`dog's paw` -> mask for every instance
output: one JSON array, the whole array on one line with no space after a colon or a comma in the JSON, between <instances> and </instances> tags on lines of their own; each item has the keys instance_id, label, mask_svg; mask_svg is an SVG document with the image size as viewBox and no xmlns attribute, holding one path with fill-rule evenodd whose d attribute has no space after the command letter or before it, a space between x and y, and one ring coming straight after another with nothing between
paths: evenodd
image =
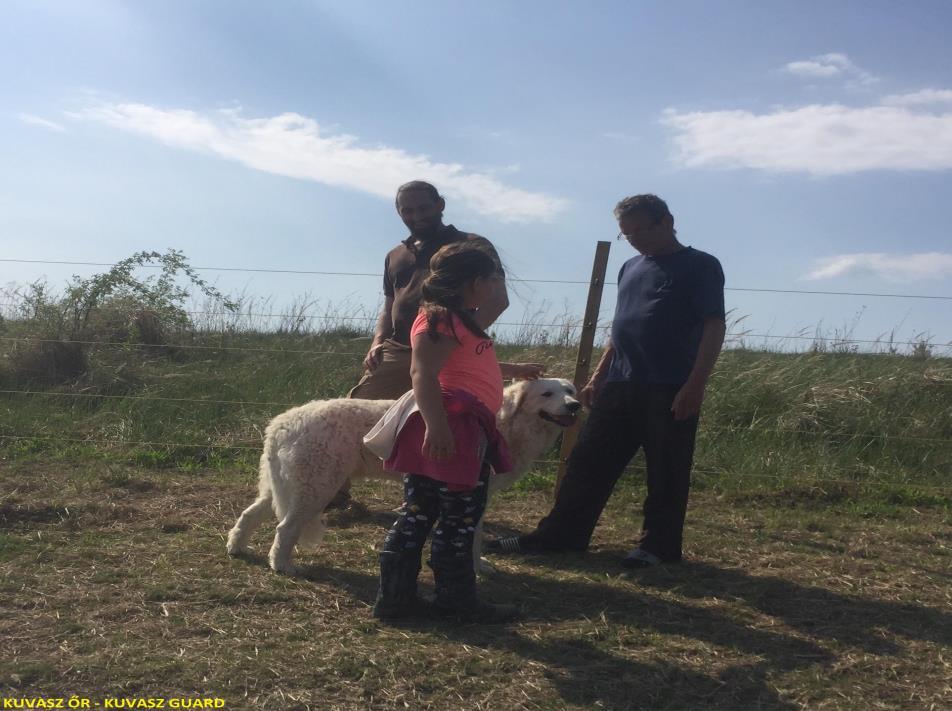
<instances>
[{"instance_id":1,"label":"dog's paw","mask_svg":"<svg viewBox=\"0 0 952 711\"><path fill-rule=\"evenodd\" d=\"M290 577L297 577L302 574L302 570L299 566L293 565L287 565L279 568L273 569L276 573Z\"/></svg>"},{"instance_id":2,"label":"dog's paw","mask_svg":"<svg viewBox=\"0 0 952 711\"><path fill-rule=\"evenodd\" d=\"M226 544L226 551L229 556L237 557L247 552L247 548L236 540L230 537Z\"/></svg>"},{"instance_id":3,"label":"dog's paw","mask_svg":"<svg viewBox=\"0 0 952 711\"><path fill-rule=\"evenodd\" d=\"M294 577L300 575L302 571L300 567L288 562L280 563L272 562L270 566L274 572L283 575Z\"/></svg>"}]
</instances>

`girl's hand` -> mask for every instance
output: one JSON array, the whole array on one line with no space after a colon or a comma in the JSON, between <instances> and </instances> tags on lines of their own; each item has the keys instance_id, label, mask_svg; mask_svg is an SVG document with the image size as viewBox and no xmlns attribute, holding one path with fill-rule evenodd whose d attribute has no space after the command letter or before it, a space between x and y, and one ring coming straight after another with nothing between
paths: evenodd
<instances>
[{"instance_id":1,"label":"girl's hand","mask_svg":"<svg viewBox=\"0 0 952 711\"><path fill-rule=\"evenodd\" d=\"M452 432L447 424L444 423L435 427L427 426L425 433L423 445L423 454L429 459L436 461L446 461L452 458L455 453L455 443Z\"/></svg>"}]
</instances>

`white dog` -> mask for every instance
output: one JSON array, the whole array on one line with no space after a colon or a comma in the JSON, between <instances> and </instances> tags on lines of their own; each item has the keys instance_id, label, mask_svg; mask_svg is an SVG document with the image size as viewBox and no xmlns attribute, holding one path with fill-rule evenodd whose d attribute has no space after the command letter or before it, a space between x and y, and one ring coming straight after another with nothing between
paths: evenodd
<instances>
[{"instance_id":1,"label":"white dog","mask_svg":"<svg viewBox=\"0 0 952 711\"><path fill-rule=\"evenodd\" d=\"M364 447L362 439L394 402L389 400L335 399L309 402L275 417L267 427L259 469L259 496L240 516L229 534L226 549L229 555L237 555L244 551L251 535L273 511L279 522L269 556L270 567L279 573L294 574L297 570L290 560L296 543L304 547L317 547L324 532L323 510L346 480L370 477L402 480L402 474L383 471L381 460ZM576 389L570 381L561 378L518 382L506 388L496 424L510 446L514 466L511 472L490 477L490 494L510 485L527 472L533 461L553 445L561 429L572 424L581 405L575 398ZM475 560L478 569L482 524L476 532Z\"/></svg>"}]
</instances>

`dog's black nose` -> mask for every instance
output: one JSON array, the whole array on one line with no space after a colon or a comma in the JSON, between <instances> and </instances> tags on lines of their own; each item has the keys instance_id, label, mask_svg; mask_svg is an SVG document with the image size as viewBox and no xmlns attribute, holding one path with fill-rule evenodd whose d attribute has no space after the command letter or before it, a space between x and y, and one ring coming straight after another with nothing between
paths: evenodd
<instances>
[{"instance_id":1,"label":"dog's black nose","mask_svg":"<svg viewBox=\"0 0 952 711\"><path fill-rule=\"evenodd\" d=\"M582 406L580 402L576 401L573 401L566 404L566 408L569 412L573 413L579 410Z\"/></svg>"}]
</instances>

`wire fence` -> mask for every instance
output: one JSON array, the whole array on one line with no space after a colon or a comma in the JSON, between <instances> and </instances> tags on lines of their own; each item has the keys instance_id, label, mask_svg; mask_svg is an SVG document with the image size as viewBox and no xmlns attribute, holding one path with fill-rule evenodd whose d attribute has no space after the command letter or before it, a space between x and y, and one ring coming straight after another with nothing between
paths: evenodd
<instances>
[{"instance_id":1,"label":"wire fence","mask_svg":"<svg viewBox=\"0 0 952 711\"><path fill-rule=\"evenodd\" d=\"M130 341L87 340L72 338L42 338L35 336L0 336L0 341L27 343L69 343L86 346L125 348L163 349L174 348L185 350L216 351L228 351L252 353L277 353L297 355L325 355L363 357L366 352L315 349L307 348L264 348L252 346L232 346L221 344L212 345L176 342L164 343L137 343ZM725 339L743 343L746 339L757 338L784 340L808 340L812 343L821 344L832 344L838 347L847 347L853 345L879 345L885 347L908 346L917 347L922 345L922 341L891 341L815 336L773 336L765 333L727 332ZM600 328L610 329L610 324ZM936 343L936 349L944 346Z\"/></svg>"},{"instance_id":2,"label":"wire fence","mask_svg":"<svg viewBox=\"0 0 952 711\"><path fill-rule=\"evenodd\" d=\"M188 350L225 351L269 353L352 356L364 356L365 352L353 352L310 349L267 348L244 346L193 344L178 341L159 344L139 343L131 341L90 340L67 338L44 338L37 336L0 336L0 341L48 343L68 343L80 345L166 349L170 347ZM927 341L910 341L887 339L860 339L837 336L774 335L746 331L732 332L725 333L725 340L744 344L750 339L760 339L782 341L793 340L808 341L814 344L831 344L838 348L862 345L876 345L886 349L886 354L895 354L896 346L927 347L934 349L952 348L952 343L935 343ZM568 328L574 331L582 329L583 325L550 324L529 322L496 322L500 325L516 326L525 328L546 327ZM602 331L610 331L611 323L599 322L596 328ZM224 336L233 334L220 334Z\"/></svg>"},{"instance_id":3,"label":"wire fence","mask_svg":"<svg viewBox=\"0 0 952 711\"><path fill-rule=\"evenodd\" d=\"M885 487L908 486L918 491L935 493L945 496L949 495L949 488L916 482L861 478L837 478L814 476L795 482L789 477L764 473L744 472L728 469L712 469L694 467L691 475L714 479L742 477L748 479L773 481L811 486L830 484L842 486L880 488ZM243 451L258 454L262 446L249 441L229 444L168 442L86 438L76 438L42 435L18 435L0 434L0 441L4 440L26 442L42 441L67 443L77 445L94 445L113 447L147 447L151 448ZM537 466L555 466L563 463L556 459L535 459L531 464ZM647 472L647 466L638 464L629 464L626 468L626 472Z\"/></svg>"},{"instance_id":4,"label":"wire fence","mask_svg":"<svg viewBox=\"0 0 952 711\"><path fill-rule=\"evenodd\" d=\"M725 287L725 291L821 295L854 296L934 300L952 300L952 295L937 295L867 292L854 292L814 290L741 287ZM261 268L206 266L195 266L194 271L205 271L286 274L352 277L373 277L381 279L384 274L373 272L354 272ZM21 263L55 265L114 267L116 263L75 261L14 259L10 258L1 258L0 263ZM522 278L513 278L508 281L520 283L540 283L574 285L589 285L589 280ZM159 265L143 265L142 268L160 269ZM616 282L605 281L605 285L617 286Z\"/></svg>"},{"instance_id":5,"label":"wire fence","mask_svg":"<svg viewBox=\"0 0 952 711\"><path fill-rule=\"evenodd\" d=\"M366 353L360 349L316 347L268 347L233 343L243 321L279 321L288 335L298 337L302 343L308 343L307 325L316 322L327 325L316 330L316 335L349 329L360 338L368 338L378 316L308 312L305 304L286 312L255 308L259 300L239 311L192 309L181 313L213 329L179 333L167 343L136 343L131 340L3 335L0 341L12 344L41 343L66 343L91 348L148 349L330 357L358 366ZM778 335L739 329L735 323L726 335L726 342L746 349L752 340L773 343L807 342L813 351L857 352L860 346L879 348L870 354L895 354L900 346L926 356L936 355L936 349L952 348L952 343L935 343L924 335L916 340L898 340L888 336L874 339L853 338L849 332ZM58 436L37 431L13 433L0 425L0 442L44 442L81 446L168 449L189 449L200 451L260 452L261 441L217 437L217 442ZM701 436L735 436L817 438L838 442L858 441L867 447L877 444L910 443L945 452L952 439L874 432L842 432L801 428L705 424ZM190 408L210 407L263 408L269 410L291 407L300 403L266 400L206 398L8 388L0 390L3 399L40 398L174 404ZM538 313L532 319L499 321L494 326L509 328L536 342L528 345L571 345L571 338L587 327L605 334L611 330L611 319L600 319L594 323L584 323L582 319L564 316L560 320L542 319ZM904 293L853 292L743 287L729 287L725 291L780 294L872 297L888 299L952 300L952 296ZM919 490L947 493L948 488L910 482L865 478L808 477L803 483L811 486L833 485L874 487L909 485ZM382 278L379 273L230 267L195 267L195 271L210 271ZM694 469L696 475L711 478L740 476L746 479L791 482L789 477L758 472L703 468ZM41 260L0 259L0 262L107 267L116 266L112 263ZM0 301L0 313L23 319L26 315L22 300ZM582 279L513 279L515 282L544 284L589 285ZM539 459L536 465L559 465L559 460ZM557 329L557 342L549 342L550 335L543 329ZM936 377L935 384L950 384L952 378ZM219 343L206 342L217 335ZM630 469L645 469L634 464Z\"/></svg>"},{"instance_id":6,"label":"wire fence","mask_svg":"<svg viewBox=\"0 0 952 711\"><path fill-rule=\"evenodd\" d=\"M263 407L279 407L288 408L298 406L300 402L259 401L200 398L179 398L156 396L121 395L105 393L43 391L8 389L0 389L0 394L45 397L74 398L155 402L172 402L193 405L233 405ZM738 425L705 425L704 430L711 433L754 434L777 433L805 435L832 438L848 438L868 440L900 440L938 443L944 446L952 446L952 439L889 434L884 433L823 431L806 429Z\"/></svg>"}]
</instances>

